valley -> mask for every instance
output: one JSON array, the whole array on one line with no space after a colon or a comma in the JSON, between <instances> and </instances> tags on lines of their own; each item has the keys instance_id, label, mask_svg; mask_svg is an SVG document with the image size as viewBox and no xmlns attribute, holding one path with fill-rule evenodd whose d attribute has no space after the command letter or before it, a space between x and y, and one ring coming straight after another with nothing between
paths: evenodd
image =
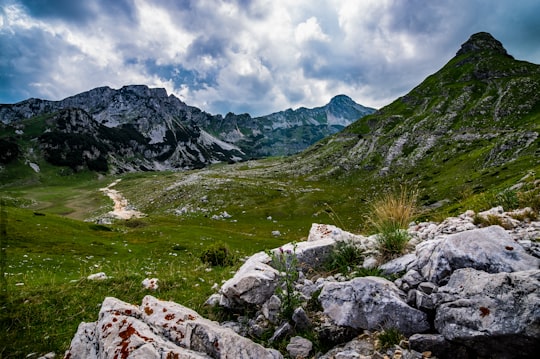
<instances>
[{"instance_id":1,"label":"valley","mask_svg":"<svg viewBox=\"0 0 540 359\"><path fill-rule=\"evenodd\" d=\"M117 114L98 123L86 110L63 109L11 122L3 127L0 139L18 146L18 157L6 156L0 172L1 210L5 233L2 237L2 309L0 316L6 343L0 357L15 358L34 353L62 352L67 349L80 321L94 322L104 297L116 297L128 303L139 303L149 293L166 300L178 302L208 316L217 315L203 303L240 267L248 255L307 239L312 223L327 223L356 234L370 235L376 232L369 222L373 204L383 195L404 187L417 192L418 208L414 222L440 222L469 210L477 212L500 206L507 210L530 206L537 214L540 209L540 66L515 60L487 33L473 35L449 63L410 92L380 110L290 156L230 160L239 154L239 146L211 140L198 128L166 113L163 117L171 134L158 146L140 137L148 133L165 134L156 123L138 118L135 127L143 128L132 141L126 137L114 142L117 134L136 133L131 124L120 128L103 126L107 121L130 120ZM227 248L235 261L225 266L211 266L200 258L218 244ZM167 100L161 91L140 87L124 89L123 97L156 92L144 105ZM104 97L122 96L110 89L93 89L92 101ZM159 277L159 288L153 293L141 286L142 280ZM67 157L51 161L44 153L57 148ZM70 167L72 149L79 151L86 160ZM88 280L88 275L103 272L109 279L102 281ZM46 122L58 131L43 140ZM76 147L80 138L90 138L87 149ZM105 171L94 160L106 158L110 167ZM123 215L109 214L114 208L114 203L128 201L118 208ZM209 122L211 117L191 109L191 114ZM65 100L72 105L85 96ZM29 163L37 163L41 171L34 171ZM138 156L147 149L151 159ZM100 135L108 135L107 142L100 142ZM125 209L136 216L123 216ZM187 163L179 154L186 154Z\"/></svg>"}]
</instances>

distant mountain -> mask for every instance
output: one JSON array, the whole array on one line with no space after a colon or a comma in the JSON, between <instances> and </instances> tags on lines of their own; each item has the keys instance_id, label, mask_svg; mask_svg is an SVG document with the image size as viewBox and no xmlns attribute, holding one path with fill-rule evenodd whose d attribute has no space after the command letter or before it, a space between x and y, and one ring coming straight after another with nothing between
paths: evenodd
<instances>
[{"instance_id":1,"label":"distant mountain","mask_svg":"<svg viewBox=\"0 0 540 359\"><path fill-rule=\"evenodd\" d=\"M168 96L164 89L151 89L143 85L132 85L116 90L106 87L101 87L58 101L31 99L12 105L0 105L0 122L4 127L0 135L0 148L6 149L0 159L4 164L21 155L28 163L30 157L35 158L39 151L50 164L70 167L75 170L85 168L105 172L111 170L117 172L147 170L180 169L198 168L216 162L233 162L270 155L295 153L307 147L327 134L334 133L370 109L366 109L344 96L337 97L327 106L313 110L303 109L287 111L285 115L274 114L272 118L252 118L248 114L241 115L229 114L224 118L220 115L211 115L195 107L188 106L173 95ZM286 141L281 138L284 132L287 137Z\"/></svg>"},{"instance_id":2,"label":"distant mountain","mask_svg":"<svg viewBox=\"0 0 540 359\"><path fill-rule=\"evenodd\" d=\"M47 161L55 165L68 166L75 170L85 168L101 171L130 171L201 167L211 163L225 161L239 161L247 158L246 154L236 146L217 139L196 125L197 117L213 117L194 107L188 106L172 95L168 97L165 89L153 89L140 85L134 85L115 90L105 87L98 88L58 101L31 99L12 105L0 105L0 118L5 127L3 131L4 143L20 142L19 154L24 155L39 150ZM10 141L6 138L11 132Z\"/></svg>"},{"instance_id":3,"label":"distant mountain","mask_svg":"<svg viewBox=\"0 0 540 359\"><path fill-rule=\"evenodd\" d=\"M221 121L206 122L200 125L219 138L235 144L254 157L279 156L285 156L297 153L302 151L323 138L336 133L362 117L375 112L375 109L362 106L344 94L333 97L327 105L310 109L302 107L296 110L290 109L264 116L252 118L248 115L235 115L230 113Z\"/></svg>"},{"instance_id":4,"label":"distant mountain","mask_svg":"<svg viewBox=\"0 0 540 359\"><path fill-rule=\"evenodd\" d=\"M409 93L371 115L362 118L339 133L318 143L309 150L290 160L294 171L309 174L313 177L350 175L362 178L387 178L387 182L394 178L408 179L416 183L433 184L431 198L440 198L446 196L459 196L459 191L481 191L492 183L500 183L509 176L524 175L530 170L540 165L540 65L516 60L508 54L500 42L487 33L473 34L461 47L455 56L440 70L427 78Z\"/></svg>"}]
</instances>

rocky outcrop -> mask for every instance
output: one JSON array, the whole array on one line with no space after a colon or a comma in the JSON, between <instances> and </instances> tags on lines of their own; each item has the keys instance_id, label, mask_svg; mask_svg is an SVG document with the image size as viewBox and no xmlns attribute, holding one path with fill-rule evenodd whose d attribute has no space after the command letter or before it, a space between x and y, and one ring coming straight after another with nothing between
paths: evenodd
<instances>
[{"instance_id":1,"label":"rocky outcrop","mask_svg":"<svg viewBox=\"0 0 540 359\"><path fill-rule=\"evenodd\" d=\"M265 348L213 322L203 318L197 313L176 303L157 300L151 296L146 296L139 307L111 298L106 298L102 305L97 323L81 323L65 357L69 359L88 358L180 358L196 359L211 358L259 358L278 359L283 357L277 351Z\"/></svg>"},{"instance_id":2,"label":"rocky outcrop","mask_svg":"<svg viewBox=\"0 0 540 359\"><path fill-rule=\"evenodd\" d=\"M337 325L359 329L365 329L370 330L395 328L406 335L427 331L430 327L427 321L427 314L409 306L404 299L405 294L398 289L393 283L383 278L375 277L363 277L344 282L330 282L325 284L318 299L321 303L324 313L332 319Z\"/></svg>"},{"instance_id":3,"label":"rocky outcrop","mask_svg":"<svg viewBox=\"0 0 540 359\"><path fill-rule=\"evenodd\" d=\"M440 288L437 296L439 300L435 303L436 307L435 327L448 341L460 343L475 350L479 354L486 357L513 358L524 358L540 350L540 274L540 270L536 269L506 273L499 273L491 274L471 268L464 268L454 272L446 286Z\"/></svg>"},{"instance_id":4,"label":"rocky outcrop","mask_svg":"<svg viewBox=\"0 0 540 359\"><path fill-rule=\"evenodd\" d=\"M420 359L428 355L439 358L512 358L533 357L540 349L537 339L540 335L540 271L535 242L517 236L540 235L540 222L529 219L517 220L511 214L496 208L483 213L495 213L502 218L513 218L513 226L507 229L497 226L482 227L470 219L480 215L469 211L439 223L410 224L409 232L417 250L380 266L388 273L404 273L394 281L374 276L351 278L345 274L322 273L316 270L337 247L337 243L346 242L372 254L375 246L374 238L355 235L329 225L313 224L307 241L288 244L267 253L261 252L251 256L229 281L225 282L217 294L209 299L208 304L224 307L239 314L238 320L219 324L203 318L197 313L176 303L161 301L147 295L139 308L112 298L105 299L97 323L81 323L67 354L68 358L138 357L235 358L279 358L282 354L254 343L247 336L272 345L285 344L288 355L303 357L317 355L323 358L352 358L394 356ZM381 348L379 337L392 329L405 336L399 346ZM290 270L298 271L292 290L282 279L287 275L275 261L298 265ZM295 305L291 317L284 316L285 305ZM336 346L324 355L313 351ZM305 333L316 340L306 340Z\"/></svg>"},{"instance_id":5,"label":"rocky outcrop","mask_svg":"<svg viewBox=\"0 0 540 359\"><path fill-rule=\"evenodd\" d=\"M416 247L417 267L419 272L427 281L439 284L446 281L453 271L462 268L475 268L489 273L512 272L538 267L540 260L530 255L520 246L516 244L501 226L491 226L490 227L453 234L444 238L423 242Z\"/></svg>"}]
</instances>

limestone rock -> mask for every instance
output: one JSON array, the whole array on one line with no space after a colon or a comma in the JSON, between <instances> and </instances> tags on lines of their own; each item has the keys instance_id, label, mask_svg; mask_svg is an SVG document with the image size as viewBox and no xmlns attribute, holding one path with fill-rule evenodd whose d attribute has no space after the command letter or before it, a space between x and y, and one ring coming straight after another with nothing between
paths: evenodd
<instances>
[{"instance_id":1,"label":"limestone rock","mask_svg":"<svg viewBox=\"0 0 540 359\"><path fill-rule=\"evenodd\" d=\"M222 285L220 292L222 295L220 305L230 308L247 304L250 305L261 305L265 302L272 296L277 285L278 277L278 271L269 265L271 259L265 252L259 252L249 258L234 275L234 276Z\"/></svg>"},{"instance_id":2,"label":"limestone rock","mask_svg":"<svg viewBox=\"0 0 540 359\"><path fill-rule=\"evenodd\" d=\"M533 270L510 273L499 273L491 274L470 268L455 270L446 286L439 288L440 292L449 294L444 303L438 303L435 320L435 328L448 340L461 343L476 351L479 355L504 358L519 358L536 356L540 349L540 291L540 270Z\"/></svg>"},{"instance_id":3,"label":"limestone rock","mask_svg":"<svg viewBox=\"0 0 540 359\"><path fill-rule=\"evenodd\" d=\"M409 267L416 260L416 256L414 253L410 253L385 263L379 267L383 272L385 274L393 274L401 272L405 272Z\"/></svg>"},{"instance_id":4,"label":"limestone rock","mask_svg":"<svg viewBox=\"0 0 540 359\"><path fill-rule=\"evenodd\" d=\"M364 277L354 279L347 282L325 284L319 298L325 313L338 325L367 330L395 327L405 335L423 332L430 328L426 314L407 305L401 297L405 295L391 282L385 279L377 277Z\"/></svg>"},{"instance_id":5,"label":"limestone rock","mask_svg":"<svg viewBox=\"0 0 540 359\"><path fill-rule=\"evenodd\" d=\"M292 337L286 348L289 355L293 358L308 358L309 354L313 347L313 343L307 339L299 336Z\"/></svg>"},{"instance_id":6,"label":"limestone rock","mask_svg":"<svg viewBox=\"0 0 540 359\"><path fill-rule=\"evenodd\" d=\"M226 358L261 358L276 359L282 357L274 351L267 349L237 334L231 330L220 326L216 323L203 318L197 313L176 303L157 300L151 296L145 296L140 308L113 298L105 298L96 323L81 323L77 332L65 357L69 359L82 358L110 358L114 357L131 358L162 358L177 357L189 359Z\"/></svg>"},{"instance_id":7,"label":"limestone rock","mask_svg":"<svg viewBox=\"0 0 540 359\"><path fill-rule=\"evenodd\" d=\"M513 241L505 230L498 226L490 226L490 227L457 233L442 239L423 242L416 247L417 267L424 278L431 282L438 284L448 279L452 272L461 268L474 268L491 273L519 271L538 268L540 260L527 254L523 248Z\"/></svg>"},{"instance_id":8,"label":"limestone rock","mask_svg":"<svg viewBox=\"0 0 540 359\"><path fill-rule=\"evenodd\" d=\"M408 340L411 349L420 352L430 352L438 358L445 359L469 359L465 348L446 340L442 334L413 334Z\"/></svg>"}]
</instances>

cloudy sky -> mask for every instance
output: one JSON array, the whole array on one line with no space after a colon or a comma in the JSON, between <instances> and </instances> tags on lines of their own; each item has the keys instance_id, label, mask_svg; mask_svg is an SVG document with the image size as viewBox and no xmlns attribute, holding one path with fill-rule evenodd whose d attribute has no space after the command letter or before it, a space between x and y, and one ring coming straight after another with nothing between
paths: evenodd
<instances>
[{"instance_id":1,"label":"cloudy sky","mask_svg":"<svg viewBox=\"0 0 540 359\"><path fill-rule=\"evenodd\" d=\"M405 94L429 75L444 65L474 32L487 31L497 38L514 57L540 64L540 1L536 0L69 0L0 0L0 103L13 103L32 97L56 100L100 86L118 88L128 84L145 84L151 87L163 87L187 103L214 114L231 112L261 115L299 106L314 107L326 104L334 95L344 93L363 105L379 108Z\"/></svg>"}]
</instances>

